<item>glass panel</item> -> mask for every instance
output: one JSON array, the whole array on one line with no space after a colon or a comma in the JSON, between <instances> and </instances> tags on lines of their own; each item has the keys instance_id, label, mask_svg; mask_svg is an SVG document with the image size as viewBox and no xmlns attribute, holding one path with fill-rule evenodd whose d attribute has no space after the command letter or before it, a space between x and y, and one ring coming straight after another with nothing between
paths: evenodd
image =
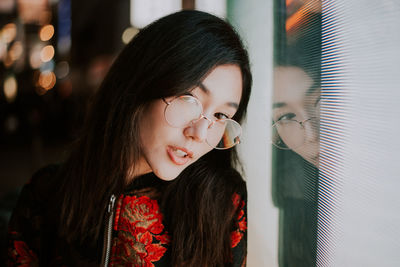
<instances>
[{"instance_id":1,"label":"glass panel","mask_svg":"<svg viewBox=\"0 0 400 267\"><path fill-rule=\"evenodd\" d=\"M279 266L287 266L306 267L315 266L316 260L317 230L317 216L319 149L319 123L321 40L321 1L283 0L275 0L275 37L274 60L274 84L273 95L272 126L273 160L272 181L273 185L272 194L275 206L279 208Z\"/></svg>"}]
</instances>

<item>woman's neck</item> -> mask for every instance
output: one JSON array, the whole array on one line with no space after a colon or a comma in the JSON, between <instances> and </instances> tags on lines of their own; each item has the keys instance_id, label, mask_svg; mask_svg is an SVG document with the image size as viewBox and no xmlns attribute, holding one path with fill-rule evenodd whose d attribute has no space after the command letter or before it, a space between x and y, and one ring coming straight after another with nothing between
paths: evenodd
<instances>
[{"instance_id":1,"label":"woman's neck","mask_svg":"<svg viewBox=\"0 0 400 267\"><path fill-rule=\"evenodd\" d=\"M127 178L127 184L128 184L134 180L135 178L151 172L152 172L152 169L151 168L144 157L140 157L138 161L134 164L133 164L128 173Z\"/></svg>"}]
</instances>

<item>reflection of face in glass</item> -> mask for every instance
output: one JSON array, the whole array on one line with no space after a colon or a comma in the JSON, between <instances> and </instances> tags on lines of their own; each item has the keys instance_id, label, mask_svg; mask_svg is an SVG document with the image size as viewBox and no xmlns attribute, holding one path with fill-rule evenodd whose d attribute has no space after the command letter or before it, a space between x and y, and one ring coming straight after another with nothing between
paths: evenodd
<instances>
[{"instance_id":1,"label":"reflection of face in glass","mask_svg":"<svg viewBox=\"0 0 400 267\"><path fill-rule=\"evenodd\" d=\"M274 74L273 125L274 132L273 134L274 144L281 148L287 149L291 149L309 162L318 167L319 157L319 120L320 98L320 89L306 72L299 67L291 66L283 66L275 68Z\"/></svg>"}]
</instances>

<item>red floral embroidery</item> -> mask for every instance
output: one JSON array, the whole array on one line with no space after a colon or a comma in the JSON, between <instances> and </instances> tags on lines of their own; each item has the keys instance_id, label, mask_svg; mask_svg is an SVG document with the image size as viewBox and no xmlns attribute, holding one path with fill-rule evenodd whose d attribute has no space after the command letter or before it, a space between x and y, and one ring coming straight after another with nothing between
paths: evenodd
<instances>
[{"instance_id":1,"label":"red floral embroidery","mask_svg":"<svg viewBox=\"0 0 400 267\"><path fill-rule=\"evenodd\" d=\"M244 202L239 195L235 193L232 198L233 204L236 209L236 213L237 225L236 224L237 229L236 229L232 232L231 233L231 244L232 248L236 247L239 243L243 237L244 233L247 229L247 225L246 218L244 215L244 207L245 203Z\"/></svg>"},{"instance_id":2,"label":"red floral embroidery","mask_svg":"<svg viewBox=\"0 0 400 267\"><path fill-rule=\"evenodd\" d=\"M136 266L154 266L153 262L158 261L163 256L167 249L164 245L169 244L170 240L167 232L165 232L162 222L163 217L160 211L157 200L151 199L146 196L136 197L138 196L121 196L118 201L114 224L114 230L118 232L113 242L111 261L111 265Z\"/></svg>"},{"instance_id":3,"label":"red floral embroidery","mask_svg":"<svg viewBox=\"0 0 400 267\"><path fill-rule=\"evenodd\" d=\"M23 267L38 266L38 259L35 253L31 250L29 248L25 242L21 241L14 241L14 248L11 248L9 252L10 255L14 261L19 266Z\"/></svg>"}]
</instances>

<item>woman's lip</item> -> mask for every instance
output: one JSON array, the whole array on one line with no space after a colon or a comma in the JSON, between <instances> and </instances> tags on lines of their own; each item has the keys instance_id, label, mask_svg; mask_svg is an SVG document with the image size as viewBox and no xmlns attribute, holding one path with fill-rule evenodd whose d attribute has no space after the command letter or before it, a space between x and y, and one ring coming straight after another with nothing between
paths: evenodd
<instances>
[{"instance_id":1,"label":"woman's lip","mask_svg":"<svg viewBox=\"0 0 400 267\"><path fill-rule=\"evenodd\" d=\"M174 149L178 149L184 151L188 156L188 157L192 158L193 156L193 152L183 147L174 146L170 146Z\"/></svg>"},{"instance_id":2,"label":"woman's lip","mask_svg":"<svg viewBox=\"0 0 400 267\"><path fill-rule=\"evenodd\" d=\"M175 163L177 165L183 165L187 163L193 156L193 152L190 151L184 148L173 146L168 146L167 149L167 153L170 158L174 164ZM177 155L176 155L175 151L178 149L183 151L188 155L185 157L181 157Z\"/></svg>"}]
</instances>

